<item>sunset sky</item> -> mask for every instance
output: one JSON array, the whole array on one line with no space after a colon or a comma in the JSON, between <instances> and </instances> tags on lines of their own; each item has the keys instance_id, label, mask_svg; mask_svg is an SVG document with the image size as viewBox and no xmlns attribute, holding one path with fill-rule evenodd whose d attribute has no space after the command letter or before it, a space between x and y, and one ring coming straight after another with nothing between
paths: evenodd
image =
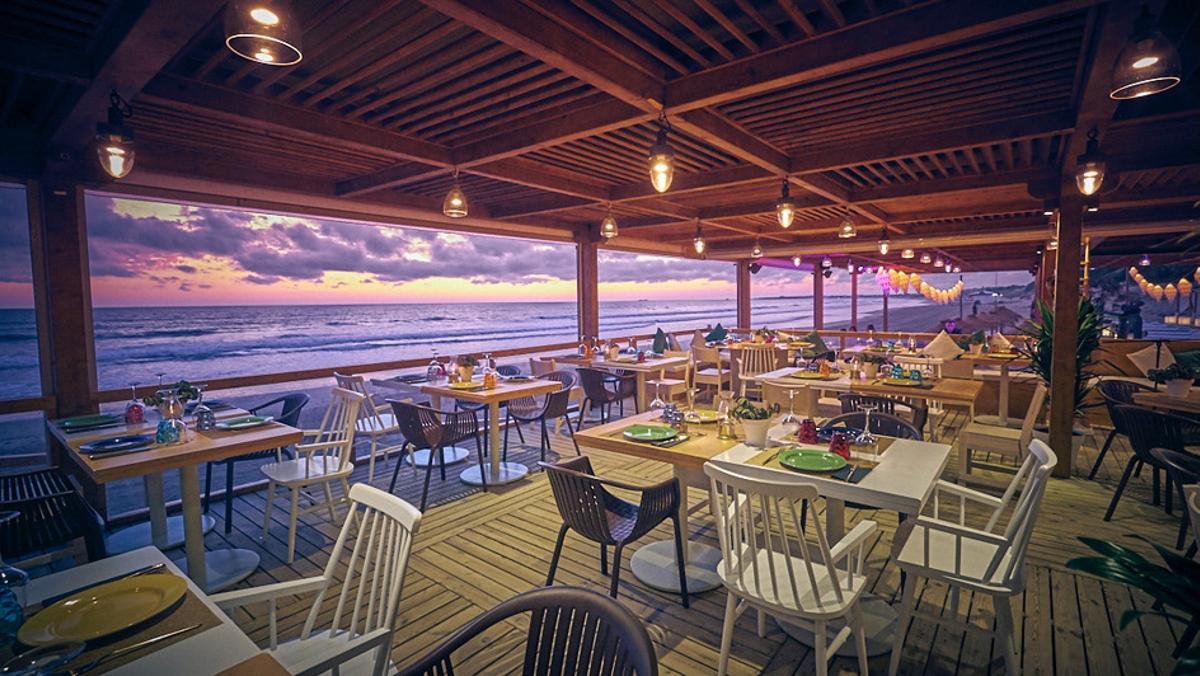
<instances>
[{"instance_id":1,"label":"sunset sky","mask_svg":"<svg viewBox=\"0 0 1200 676\"><path fill-rule=\"evenodd\" d=\"M417 228L370 225L336 220L300 218L215 208L89 195L86 200L93 299L96 306L173 305L322 304L504 301L575 301L575 262L573 246L497 237L457 234ZM602 300L671 299L723 299L735 296L733 264L601 251L599 280ZM32 302L24 194L20 187L0 187L0 307L30 307ZM811 276L796 271L767 268L754 278L755 295L810 295ZM848 276L842 271L826 284L826 294L849 293ZM867 284L859 292L878 293Z\"/></svg>"}]
</instances>

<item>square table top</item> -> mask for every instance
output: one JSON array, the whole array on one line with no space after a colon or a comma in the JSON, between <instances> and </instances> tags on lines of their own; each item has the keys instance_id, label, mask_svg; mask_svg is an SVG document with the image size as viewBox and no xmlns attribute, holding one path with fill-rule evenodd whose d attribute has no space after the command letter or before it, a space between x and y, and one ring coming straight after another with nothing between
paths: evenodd
<instances>
[{"instance_id":1,"label":"square table top","mask_svg":"<svg viewBox=\"0 0 1200 676\"><path fill-rule=\"evenodd\" d=\"M72 433L65 432L53 421L48 421L47 426L52 435L68 450L71 457L97 484L221 460L253 452L281 447L299 442L302 437L301 430L276 422L238 431L208 430L201 432L192 429L192 439L184 444L154 446L145 450L97 457L93 459L79 449L83 444L117 436L132 434L154 435L156 423L125 425ZM215 412L218 421L247 415L247 411L235 408Z\"/></svg>"},{"instance_id":2,"label":"square table top","mask_svg":"<svg viewBox=\"0 0 1200 676\"><path fill-rule=\"evenodd\" d=\"M649 411L611 422L577 431L574 436L581 447L608 451L641 458L659 461L678 466L696 469L701 468L705 462L739 444L736 440L718 439L716 423L689 425L690 440L670 447L662 447L647 443L628 440L621 433L632 424L658 424L659 412Z\"/></svg>"},{"instance_id":3,"label":"square table top","mask_svg":"<svg viewBox=\"0 0 1200 676\"><path fill-rule=\"evenodd\" d=\"M1150 392L1135 392L1132 397L1135 403L1155 409L1196 414L1200 412L1200 388L1191 387L1186 398L1171 397L1166 391Z\"/></svg>"},{"instance_id":4,"label":"square table top","mask_svg":"<svg viewBox=\"0 0 1200 676\"><path fill-rule=\"evenodd\" d=\"M952 378L944 377L931 381L933 386L929 388L906 387L887 384L878 379L870 381L852 381L847 373L835 379L829 380L792 378L791 374L802 369L795 367L785 367L754 376L755 380L793 388L814 388L824 390L905 397L950 402L975 403L983 389L983 382L974 379Z\"/></svg>"},{"instance_id":5,"label":"square table top","mask_svg":"<svg viewBox=\"0 0 1200 676\"><path fill-rule=\"evenodd\" d=\"M686 356L647 357L644 362L637 362L634 355L623 355L614 361L598 356L588 357L577 355L570 355L562 357L554 357L555 362L587 367L606 369L622 369L637 372L654 372L664 369L682 365L688 362L690 358Z\"/></svg>"},{"instance_id":6,"label":"square table top","mask_svg":"<svg viewBox=\"0 0 1200 676\"><path fill-rule=\"evenodd\" d=\"M557 391L563 386L559 381L533 378L529 380L513 381L499 380L496 387L491 389L461 390L451 388L448 383L444 385L420 384L421 392L431 396L451 398L474 403L490 404Z\"/></svg>"}]
</instances>

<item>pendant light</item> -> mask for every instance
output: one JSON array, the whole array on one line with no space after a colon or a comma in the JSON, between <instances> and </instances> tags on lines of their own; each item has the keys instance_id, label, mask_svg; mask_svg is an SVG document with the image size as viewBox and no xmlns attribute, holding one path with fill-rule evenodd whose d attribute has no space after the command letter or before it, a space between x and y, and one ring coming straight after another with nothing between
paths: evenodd
<instances>
[{"instance_id":1,"label":"pendant light","mask_svg":"<svg viewBox=\"0 0 1200 676\"><path fill-rule=\"evenodd\" d=\"M1047 245L1047 250L1054 251L1058 249L1058 238L1055 234L1049 241Z\"/></svg>"},{"instance_id":2,"label":"pendant light","mask_svg":"<svg viewBox=\"0 0 1200 676\"><path fill-rule=\"evenodd\" d=\"M1172 43L1158 28L1158 24L1147 5L1143 3L1141 13L1135 23L1133 32L1117 58L1113 68L1110 98L1118 100L1138 98L1164 92L1181 83L1181 70L1178 52Z\"/></svg>"},{"instance_id":3,"label":"pendant light","mask_svg":"<svg viewBox=\"0 0 1200 676\"><path fill-rule=\"evenodd\" d=\"M668 141L668 134L671 129L664 110L660 111L659 126L655 142L649 149L648 168L652 185L656 192L663 193L669 189L673 178L674 164L674 153Z\"/></svg>"},{"instance_id":4,"label":"pendant light","mask_svg":"<svg viewBox=\"0 0 1200 676\"><path fill-rule=\"evenodd\" d=\"M878 244L878 248L880 255L887 255L890 247L888 229L885 227L882 232Z\"/></svg>"},{"instance_id":5,"label":"pendant light","mask_svg":"<svg viewBox=\"0 0 1200 676\"><path fill-rule=\"evenodd\" d=\"M1106 159L1099 149L1097 137L1098 131L1094 128L1088 132L1088 139L1085 152L1078 156L1075 175L1077 187L1080 193L1086 196L1092 196L1098 192L1105 178L1106 164Z\"/></svg>"},{"instance_id":6,"label":"pendant light","mask_svg":"<svg viewBox=\"0 0 1200 676\"><path fill-rule=\"evenodd\" d=\"M944 264L944 269L946 273L951 273L953 268L953 266L949 263Z\"/></svg>"},{"instance_id":7,"label":"pendant light","mask_svg":"<svg viewBox=\"0 0 1200 676\"><path fill-rule=\"evenodd\" d=\"M614 238L618 236L618 226L616 221L612 214L611 203L609 203L606 215L601 223L600 232L601 236L607 240Z\"/></svg>"},{"instance_id":8,"label":"pendant light","mask_svg":"<svg viewBox=\"0 0 1200 676\"><path fill-rule=\"evenodd\" d=\"M953 267L952 272L955 273L959 273L963 272L961 267L957 265Z\"/></svg>"},{"instance_id":9,"label":"pendant light","mask_svg":"<svg viewBox=\"0 0 1200 676\"><path fill-rule=\"evenodd\" d=\"M798 256L793 256L792 261L794 267L799 268L802 263L802 257Z\"/></svg>"},{"instance_id":10,"label":"pendant light","mask_svg":"<svg viewBox=\"0 0 1200 676\"><path fill-rule=\"evenodd\" d=\"M693 242L694 249L697 254L703 256L706 250L706 243L703 238L701 225L699 219L696 220L696 233Z\"/></svg>"},{"instance_id":11,"label":"pendant light","mask_svg":"<svg viewBox=\"0 0 1200 676\"><path fill-rule=\"evenodd\" d=\"M854 274L855 270L855 266L852 259L847 259L847 269L850 274Z\"/></svg>"},{"instance_id":12,"label":"pendant light","mask_svg":"<svg viewBox=\"0 0 1200 676\"><path fill-rule=\"evenodd\" d=\"M750 255L752 259L758 259L763 257L763 251L761 247L760 243L757 238L751 250Z\"/></svg>"},{"instance_id":13,"label":"pendant light","mask_svg":"<svg viewBox=\"0 0 1200 676\"><path fill-rule=\"evenodd\" d=\"M839 230L838 237L844 239L854 238L857 234L855 224L850 220L849 207L847 207Z\"/></svg>"},{"instance_id":14,"label":"pendant light","mask_svg":"<svg viewBox=\"0 0 1200 676\"><path fill-rule=\"evenodd\" d=\"M102 168L110 176L117 179L127 176L133 168L135 156L133 131L125 125L124 119L133 115L129 105L114 89L110 94L110 104L107 121L98 123L95 141L98 158Z\"/></svg>"},{"instance_id":15,"label":"pendant light","mask_svg":"<svg viewBox=\"0 0 1200 676\"><path fill-rule=\"evenodd\" d=\"M832 259L827 255L821 260L821 267L824 269L828 269L832 268L833 264Z\"/></svg>"},{"instance_id":16,"label":"pendant light","mask_svg":"<svg viewBox=\"0 0 1200 676\"><path fill-rule=\"evenodd\" d=\"M289 66L300 62L302 58L301 43L301 26L295 15L290 0L231 0L225 11L225 43L230 50L241 57L264 65L275 66Z\"/></svg>"},{"instance_id":17,"label":"pendant light","mask_svg":"<svg viewBox=\"0 0 1200 676\"><path fill-rule=\"evenodd\" d=\"M943 259L939 254L934 261L933 265L936 267L943 267L944 263Z\"/></svg>"},{"instance_id":18,"label":"pendant light","mask_svg":"<svg viewBox=\"0 0 1200 676\"><path fill-rule=\"evenodd\" d=\"M1151 262L1148 255L1144 255L1139 262L1140 267L1147 267L1151 265Z\"/></svg>"},{"instance_id":19,"label":"pendant light","mask_svg":"<svg viewBox=\"0 0 1200 676\"><path fill-rule=\"evenodd\" d=\"M790 196L788 179L785 177L783 181L780 198L776 204L776 210L778 222L783 229L787 229L793 224L795 213L795 203Z\"/></svg>"},{"instance_id":20,"label":"pendant light","mask_svg":"<svg viewBox=\"0 0 1200 676\"><path fill-rule=\"evenodd\" d=\"M453 218L463 218L468 216L468 204L467 199L458 182L458 169L454 168L454 183L444 199L443 206L443 213L447 216Z\"/></svg>"},{"instance_id":21,"label":"pendant light","mask_svg":"<svg viewBox=\"0 0 1200 676\"><path fill-rule=\"evenodd\" d=\"M910 260L915 257L915 253L913 249L909 248L902 249L901 255L902 259Z\"/></svg>"},{"instance_id":22,"label":"pendant light","mask_svg":"<svg viewBox=\"0 0 1200 676\"><path fill-rule=\"evenodd\" d=\"M927 252L923 252L920 257L920 262L923 264L930 264L932 260L931 255Z\"/></svg>"}]
</instances>

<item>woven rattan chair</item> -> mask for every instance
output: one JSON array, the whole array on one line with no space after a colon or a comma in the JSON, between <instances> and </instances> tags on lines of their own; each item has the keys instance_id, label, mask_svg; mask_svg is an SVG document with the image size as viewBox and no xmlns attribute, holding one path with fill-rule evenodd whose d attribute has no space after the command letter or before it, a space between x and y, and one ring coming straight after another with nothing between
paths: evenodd
<instances>
[{"instance_id":1,"label":"woven rattan chair","mask_svg":"<svg viewBox=\"0 0 1200 676\"><path fill-rule=\"evenodd\" d=\"M884 413L872 412L870 416L871 429L866 431L872 433L904 439L923 440L922 432L911 423L897 416ZM862 430L866 429L866 412L860 412L845 413L830 419L826 422L826 426L841 426L852 427Z\"/></svg>"},{"instance_id":2,"label":"woven rattan chair","mask_svg":"<svg viewBox=\"0 0 1200 676\"><path fill-rule=\"evenodd\" d=\"M404 438L416 450L426 449L430 451L419 509L424 512L427 504L429 487L436 456L442 480L446 479L444 449L470 439L475 440L483 490L487 490L486 473L483 469L483 449L478 418L475 412L470 410L445 412L429 407L402 401L388 400ZM389 488L389 492L394 492L400 468L397 462Z\"/></svg>"},{"instance_id":3,"label":"woven rattan chair","mask_svg":"<svg viewBox=\"0 0 1200 676\"><path fill-rule=\"evenodd\" d=\"M540 423L540 460L544 461L546 452L550 445L548 421L561 420L565 421L577 455L581 454L568 413L569 400L576 383L576 376L568 371L556 371L541 376L542 379L559 381L562 386L560 390L538 397L526 397L508 402L507 408L502 460L507 461L509 423L515 419L518 432L522 423Z\"/></svg>"}]
</instances>

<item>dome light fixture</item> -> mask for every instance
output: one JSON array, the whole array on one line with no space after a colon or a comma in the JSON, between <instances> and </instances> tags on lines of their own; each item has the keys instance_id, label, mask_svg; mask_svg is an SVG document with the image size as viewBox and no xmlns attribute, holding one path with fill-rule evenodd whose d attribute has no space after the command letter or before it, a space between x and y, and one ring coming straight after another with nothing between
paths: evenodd
<instances>
[{"instance_id":1,"label":"dome light fixture","mask_svg":"<svg viewBox=\"0 0 1200 676\"><path fill-rule=\"evenodd\" d=\"M607 212L601 223L600 234L604 239L609 240L618 236L618 225L612 213L611 203L609 203Z\"/></svg>"},{"instance_id":2,"label":"dome light fixture","mask_svg":"<svg viewBox=\"0 0 1200 676\"><path fill-rule=\"evenodd\" d=\"M1158 23L1147 5L1143 3L1141 12L1134 25L1134 29L1128 41L1118 56L1113 68L1110 98L1117 100L1134 99L1161 93L1171 89L1179 84L1182 78L1178 52L1173 44L1158 28Z\"/></svg>"},{"instance_id":3,"label":"dome light fixture","mask_svg":"<svg viewBox=\"0 0 1200 676\"><path fill-rule=\"evenodd\" d=\"M443 214L451 218L463 218L468 216L468 202L466 197L459 184L458 177L458 169L454 168L454 182L443 202Z\"/></svg>"},{"instance_id":4,"label":"dome light fixture","mask_svg":"<svg viewBox=\"0 0 1200 676\"><path fill-rule=\"evenodd\" d=\"M778 222L783 229L788 229L794 221L796 204L790 195L788 178L785 177L782 184L781 195L776 204L776 210Z\"/></svg>"},{"instance_id":5,"label":"dome light fixture","mask_svg":"<svg viewBox=\"0 0 1200 676\"><path fill-rule=\"evenodd\" d=\"M272 66L292 66L302 61L301 36L301 26L295 15L290 0L232 0L227 7L224 19L226 46L237 55L260 64Z\"/></svg>"},{"instance_id":6,"label":"dome light fixture","mask_svg":"<svg viewBox=\"0 0 1200 676\"><path fill-rule=\"evenodd\" d=\"M1085 197L1094 195L1099 191L1104 179L1107 166L1105 156L1100 152L1097 138L1098 132L1094 127L1088 133L1088 139L1085 152L1078 156L1075 175L1077 188Z\"/></svg>"},{"instance_id":7,"label":"dome light fixture","mask_svg":"<svg viewBox=\"0 0 1200 676\"><path fill-rule=\"evenodd\" d=\"M955 273L959 273L963 272L961 267L956 265L957 266L953 266L952 272Z\"/></svg>"},{"instance_id":8,"label":"dome light fixture","mask_svg":"<svg viewBox=\"0 0 1200 676\"><path fill-rule=\"evenodd\" d=\"M903 259L910 260L915 257L915 253L913 249L909 248L902 249L901 258Z\"/></svg>"},{"instance_id":9,"label":"dome light fixture","mask_svg":"<svg viewBox=\"0 0 1200 676\"><path fill-rule=\"evenodd\" d=\"M648 169L653 189L659 193L665 193L669 188L673 180L674 164L674 152L668 141L668 135L671 128L664 109L660 111L659 126L655 142L651 145L648 155Z\"/></svg>"},{"instance_id":10,"label":"dome light fixture","mask_svg":"<svg viewBox=\"0 0 1200 676\"><path fill-rule=\"evenodd\" d=\"M887 255L890 248L889 236L887 228L884 227L878 243L878 248L880 255Z\"/></svg>"},{"instance_id":11,"label":"dome light fixture","mask_svg":"<svg viewBox=\"0 0 1200 676\"><path fill-rule=\"evenodd\" d=\"M95 141L97 155L101 166L108 175L116 179L125 178L133 168L135 156L134 141L134 133L124 122L125 118L132 116L130 105L113 89L110 94L110 105L106 122L98 123Z\"/></svg>"},{"instance_id":12,"label":"dome light fixture","mask_svg":"<svg viewBox=\"0 0 1200 676\"><path fill-rule=\"evenodd\" d=\"M792 262L795 268L799 268L802 263L802 258L798 255L792 257Z\"/></svg>"},{"instance_id":13,"label":"dome light fixture","mask_svg":"<svg viewBox=\"0 0 1200 676\"><path fill-rule=\"evenodd\" d=\"M693 241L693 247L697 255L704 256L706 249L706 243L702 234L702 228L699 219L696 220L696 232Z\"/></svg>"},{"instance_id":14,"label":"dome light fixture","mask_svg":"<svg viewBox=\"0 0 1200 676\"><path fill-rule=\"evenodd\" d=\"M936 267L943 267L944 263L945 263L942 257L939 254L935 259L933 265Z\"/></svg>"},{"instance_id":15,"label":"dome light fixture","mask_svg":"<svg viewBox=\"0 0 1200 676\"><path fill-rule=\"evenodd\" d=\"M760 242L756 239L750 253L751 258L756 259L762 258L764 254L761 246Z\"/></svg>"},{"instance_id":16,"label":"dome light fixture","mask_svg":"<svg viewBox=\"0 0 1200 676\"><path fill-rule=\"evenodd\" d=\"M920 262L923 264L930 264L932 261L931 255L927 252L923 252L920 257Z\"/></svg>"}]
</instances>

